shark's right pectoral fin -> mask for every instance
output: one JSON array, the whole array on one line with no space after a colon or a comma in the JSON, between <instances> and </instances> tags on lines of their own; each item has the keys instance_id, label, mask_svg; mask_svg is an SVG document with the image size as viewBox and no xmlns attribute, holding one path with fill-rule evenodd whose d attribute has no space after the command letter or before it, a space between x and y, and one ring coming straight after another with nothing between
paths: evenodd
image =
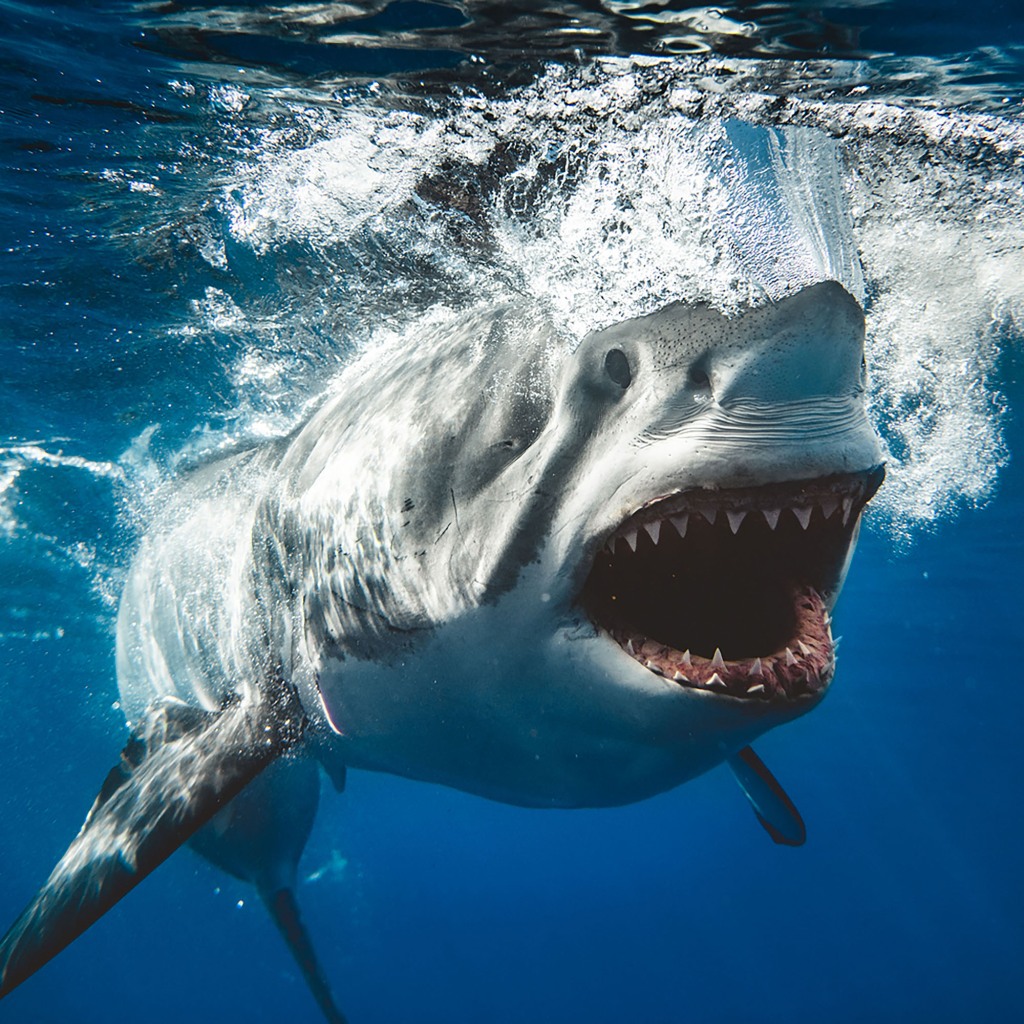
<instances>
[{"instance_id":1,"label":"shark's right pectoral fin","mask_svg":"<svg viewBox=\"0 0 1024 1024\"><path fill-rule=\"evenodd\" d=\"M345 1024L345 1017L337 1006L300 913L295 893L299 861L313 826L319 802L321 762L310 755L317 750L315 742L304 747L302 756L284 756L266 769L191 839L192 849L223 871L255 886L319 1006L328 1024Z\"/></svg>"},{"instance_id":2,"label":"shark's right pectoral fin","mask_svg":"<svg viewBox=\"0 0 1024 1024\"><path fill-rule=\"evenodd\" d=\"M176 702L165 702L151 709L127 743L118 765L111 770L81 829L47 881L0 942L0 997L7 994L67 946L162 862L247 785L264 768L297 742L303 730L303 717L293 694L282 685L272 700L256 703L235 703L218 712L207 712Z\"/></svg>"},{"instance_id":3,"label":"shark's right pectoral fin","mask_svg":"<svg viewBox=\"0 0 1024 1024\"><path fill-rule=\"evenodd\" d=\"M347 1024L346 1018L337 1006L325 977L321 969L311 940L301 918L293 889L283 888L273 892L261 890L260 895L270 915L285 941L325 1019L330 1024Z\"/></svg>"},{"instance_id":4,"label":"shark's right pectoral fin","mask_svg":"<svg viewBox=\"0 0 1024 1024\"><path fill-rule=\"evenodd\" d=\"M746 796L762 826L777 844L800 847L806 840L806 830L802 817L794 804L777 780L749 745L727 760L738 783Z\"/></svg>"}]
</instances>

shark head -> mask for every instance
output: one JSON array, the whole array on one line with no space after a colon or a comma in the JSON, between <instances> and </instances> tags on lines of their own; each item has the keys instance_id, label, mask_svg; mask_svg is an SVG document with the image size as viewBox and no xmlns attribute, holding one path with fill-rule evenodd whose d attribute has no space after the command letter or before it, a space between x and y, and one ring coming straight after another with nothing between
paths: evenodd
<instances>
[{"instance_id":1,"label":"shark head","mask_svg":"<svg viewBox=\"0 0 1024 1024\"><path fill-rule=\"evenodd\" d=\"M861 511L882 480L880 447L864 408L863 311L840 285L826 281L776 303L728 316L704 305L679 305L593 333L571 353L559 352L535 324L506 319L501 339L470 329L463 358L431 361L425 345L416 372L377 373L373 400L388 416L347 420L336 405L325 410L293 448L292 501L317 514L298 513L291 527L273 526L288 548L315 548L292 587L303 592L304 652L320 708L344 745L346 762L439 781L518 803L571 805L627 802L677 784L732 755L761 732L809 711L823 698L836 667L829 620L854 548ZM352 491L360 507L325 508L325 501L369 469L379 489L368 507L365 488ZM348 388L349 410L361 402Z\"/></svg>"},{"instance_id":2,"label":"shark head","mask_svg":"<svg viewBox=\"0 0 1024 1024\"><path fill-rule=\"evenodd\" d=\"M588 399L575 405L577 419L587 417L588 472L574 486L547 554L569 592L605 640L646 670L688 689L800 712L818 702L831 680L835 662L829 621L854 549L862 510L881 482L880 449L864 407L863 315L856 301L837 284L828 281L779 302L730 319L709 308L676 306L589 336L579 351L563 398L582 391Z\"/></svg>"}]
</instances>

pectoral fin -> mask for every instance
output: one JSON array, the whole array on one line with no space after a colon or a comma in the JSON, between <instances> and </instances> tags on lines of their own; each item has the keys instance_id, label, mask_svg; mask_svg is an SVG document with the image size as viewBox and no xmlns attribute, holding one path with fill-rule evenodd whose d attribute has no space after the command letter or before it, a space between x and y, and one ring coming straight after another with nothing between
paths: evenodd
<instances>
[{"instance_id":1,"label":"pectoral fin","mask_svg":"<svg viewBox=\"0 0 1024 1024\"><path fill-rule=\"evenodd\" d=\"M791 846L801 846L806 840L806 831L804 823L798 810L775 778L749 745L728 759L728 763L738 783L751 804L760 823L776 843Z\"/></svg>"},{"instance_id":2,"label":"pectoral fin","mask_svg":"<svg viewBox=\"0 0 1024 1024\"><path fill-rule=\"evenodd\" d=\"M294 893L291 889L286 888L271 892L261 890L260 894L263 901L286 943L299 968L325 1019L330 1024L347 1024L346 1018L338 1008L318 962L312 942L301 919Z\"/></svg>"},{"instance_id":3,"label":"pectoral fin","mask_svg":"<svg viewBox=\"0 0 1024 1024\"><path fill-rule=\"evenodd\" d=\"M74 940L170 855L272 761L297 742L305 724L293 694L282 686L272 700L260 703L236 703L215 714L168 701L151 709L124 749L120 763L111 770L80 831L43 886L0 943L0 996L6 995Z\"/></svg>"}]
</instances>

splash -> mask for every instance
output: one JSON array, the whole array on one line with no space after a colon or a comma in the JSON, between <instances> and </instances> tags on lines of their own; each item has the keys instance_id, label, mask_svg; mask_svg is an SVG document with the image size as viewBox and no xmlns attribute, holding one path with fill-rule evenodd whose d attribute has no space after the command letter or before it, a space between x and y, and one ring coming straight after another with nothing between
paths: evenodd
<instances>
[{"instance_id":1,"label":"splash","mask_svg":"<svg viewBox=\"0 0 1024 1024\"><path fill-rule=\"evenodd\" d=\"M254 301L243 286L206 293L183 328L202 338L230 336L237 407L227 430L250 437L283 432L350 354L412 329L432 309L527 297L545 307L571 344L589 331L677 300L706 301L726 311L775 300L817 280L838 279L866 305L872 409L889 453L890 480L878 498L876 518L901 537L992 495L1007 454L1002 432L1007 404L997 385L1001 351L1017 339L1024 319L1024 127L1010 116L898 107L858 97L801 100L754 88L723 89L682 62L607 60L584 67L551 66L532 83L498 96L456 86L440 96L352 90L337 111L292 104L286 118L247 128L245 155L233 164L218 201L224 234L211 245L241 275L243 255L277 276L279 293ZM332 331L310 330L330 315Z\"/></svg>"},{"instance_id":2,"label":"splash","mask_svg":"<svg viewBox=\"0 0 1024 1024\"><path fill-rule=\"evenodd\" d=\"M35 467L46 467L81 471L95 478L122 481L125 475L117 464L107 461L95 461L76 455L66 455L61 451L52 452L38 443L25 443L0 448L0 536L9 539L19 532L20 526L15 510L19 500L18 481L25 472Z\"/></svg>"},{"instance_id":3,"label":"splash","mask_svg":"<svg viewBox=\"0 0 1024 1024\"><path fill-rule=\"evenodd\" d=\"M123 580L117 560L95 527L96 522L81 510L92 507L99 496L109 496L112 488L123 489L128 481L121 465L64 452L62 439L28 441L0 447L0 557L3 561L8 600L0 619L0 638L39 641L63 638L66 626L80 615L104 617L115 608ZM46 585L54 572L66 572L90 581L93 608L86 612L76 611L69 601L50 602ZM25 572L16 560L25 551L32 571Z\"/></svg>"}]
</instances>

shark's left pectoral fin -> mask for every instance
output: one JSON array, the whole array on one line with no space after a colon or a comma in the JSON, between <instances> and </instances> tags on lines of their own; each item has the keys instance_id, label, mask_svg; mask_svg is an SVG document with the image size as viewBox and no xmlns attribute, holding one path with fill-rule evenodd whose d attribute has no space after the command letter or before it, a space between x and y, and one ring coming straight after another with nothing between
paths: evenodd
<instances>
[{"instance_id":1,"label":"shark's left pectoral fin","mask_svg":"<svg viewBox=\"0 0 1024 1024\"><path fill-rule=\"evenodd\" d=\"M738 783L751 804L760 823L776 843L791 846L801 846L806 840L806 830L802 817L792 801L772 774L749 745L727 760Z\"/></svg>"},{"instance_id":2,"label":"shark's left pectoral fin","mask_svg":"<svg viewBox=\"0 0 1024 1024\"><path fill-rule=\"evenodd\" d=\"M300 739L304 722L294 696L282 685L270 701L231 704L220 712L206 712L172 700L153 707L127 742L118 765L110 771L79 833L36 896L0 942L0 996L6 995L74 940L161 863L265 768Z\"/></svg>"}]
</instances>

